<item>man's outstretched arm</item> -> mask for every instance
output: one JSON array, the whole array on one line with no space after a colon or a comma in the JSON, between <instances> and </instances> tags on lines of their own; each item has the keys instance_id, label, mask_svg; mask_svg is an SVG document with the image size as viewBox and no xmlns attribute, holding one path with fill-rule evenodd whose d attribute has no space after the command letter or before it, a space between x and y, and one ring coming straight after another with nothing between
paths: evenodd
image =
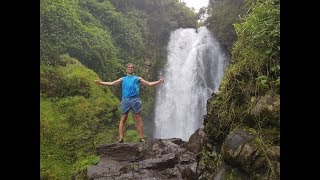
<instances>
[{"instance_id":1,"label":"man's outstretched arm","mask_svg":"<svg viewBox=\"0 0 320 180\"><path fill-rule=\"evenodd\" d=\"M117 85L121 83L122 79L123 78L119 78L119 79L112 82L105 82L97 80L95 80L95 83L99 85L99 84L109 86Z\"/></svg>"},{"instance_id":2,"label":"man's outstretched arm","mask_svg":"<svg viewBox=\"0 0 320 180\"><path fill-rule=\"evenodd\" d=\"M154 86L164 82L164 80L165 79L161 78L157 81L151 82L149 82L140 77L139 78L140 82L144 85L149 86Z\"/></svg>"}]
</instances>

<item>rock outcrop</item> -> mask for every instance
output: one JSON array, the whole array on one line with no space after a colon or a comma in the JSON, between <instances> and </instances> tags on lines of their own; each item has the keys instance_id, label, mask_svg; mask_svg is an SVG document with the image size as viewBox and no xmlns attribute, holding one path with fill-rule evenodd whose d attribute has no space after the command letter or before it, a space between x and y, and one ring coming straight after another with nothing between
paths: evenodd
<instances>
[{"instance_id":1,"label":"rock outcrop","mask_svg":"<svg viewBox=\"0 0 320 180\"><path fill-rule=\"evenodd\" d=\"M238 169L241 169L244 173L259 175L254 178L258 178L258 176L262 177L266 175L266 171L269 169L268 166L273 166L272 169L276 169L276 172L272 172L275 174L274 178L278 179L280 175L280 171L279 167L280 163L280 146L265 147L260 143L262 142L258 137L243 130L237 129L237 130L229 134L225 140L222 147L222 152L225 162L230 165L234 167L238 167Z\"/></svg>"},{"instance_id":2,"label":"rock outcrop","mask_svg":"<svg viewBox=\"0 0 320 180\"><path fill-rule=\"evenodd\" d=\"M144 143L120 143L104 144L97 147L97 152L100 156L100 162L96 165L87 168L87 179L91 180L114 179L114 180L121 179L155 179L182 179L186 180L201 179L225 179L225 177L231 177L241 179L259 178L268 179L266 172L269 168L266 166L273 166L275 170L273 179L279 179L280 173L280 146L275 146L262 148L257 136L242 129L238 129L228 135L224 141L219 153L213 149L208 161L200 161L205 146L208 145L208 138L201 127L191 136L188 142L183 141L179 138L163 139L149 139ZM204 162L208 166L217 167L208 173L203 166Z\"/></svg>"},{"instance_id":3,"label":"rock outcrop","mask_svg":"<svg viewBox=\"0 0 320 180\"><path fill-rule=\"evenodd\" d=\"M87 172L87 178L90 179L144 179L196 179L196 171L197 165L196 154L186 148L187 143L178 138L173 138L171 139L158 139L148 140L144 143L117 143L101 145L97 149L97 151L100 156L100 162L94 166L88 167ZM193 146L197 146L194 143Z\"/></svg>"}]
</instances>

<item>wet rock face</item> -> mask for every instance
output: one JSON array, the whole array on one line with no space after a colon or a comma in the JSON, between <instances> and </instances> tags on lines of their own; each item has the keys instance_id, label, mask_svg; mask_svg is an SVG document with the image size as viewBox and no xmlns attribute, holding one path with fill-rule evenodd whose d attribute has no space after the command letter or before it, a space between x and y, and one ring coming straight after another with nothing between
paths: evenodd
<instances>
[{"instance_id":1,"label":"wet rock face","mask_svg":"<svg viewBox=\"0 0 320 180\"><path fill-rule=\"evenodd\" d=\"M185 142L178 138L173 138L171 139L159 139L149 140L145 143L130 143L110 144L102 145L97 148L97 151L101 159L97 165L88 167L87 174L88 179L101 179L105 178L120 179L196 179L196 169L197 167L196 154L187 150L185 147Z\"/></svg>"},{"instance_id":2,"label":"wet rock face","mask_svg":"<svg viewBox=\"0 0 320 180\"><path fill-rule=\"evenodd\" d=\"M268 153L263 153L261 148L257 142L256 137L244 131L240 130L236 130L235 132L229 134L225 140L222 147L222 151L224 158L225 162L226 162L234 167L237 167L241 169L250 174L258 172L258 173L262 173L266 170L268 165L267 158L269 159L271 163L276 165L280 160L280 150L279 146L266 147L265 152Z\"/></svg>"},{"instance_id":3,"label":"wet rock face","mask_svg":"<svg viewBox=\"0 0 320 180\"><path fill-rule=\"evenodd\" d=\"M204 128L199 128L195 133L190 136L192 137L190 137L188 142L186 143L186 147L188 150L197 154L198 153L201 151L204 144L207 139L206 135L203 129Z\"/></svg>"},{"instance_id":4,"label":"wet rock face","mask_svg":"<svg viewBox=\"0 0 320 180\"><path fill-rule=\"evenodd\" d=\"M258 150L258 146L252 141L254 137L251 135L243 131L239 130L237 130L227 136L222 147L222 151L224 156L225 161L229 163L230 165L237 166L241 167L242 169L248 172L253 170L254 171L251 166L254 162L260 155L260 153ZM264 166L263 162L259 162L259 166Z\"/></svg>"},{"instance_id":5,"label":"wet rock face","mask_svg":"<svg viewBox=\"0 0 320 180\"><path fill-rule=\"evenodd\" d=\"M262 114L262 112L267 111L271 112L275 115L273 116L277 116L280 109L280 99L279 95L272 96L268 94L265 94L267 95L261 97L258 99L257 99L253 97L251 99L252 102L257 101L255 106L253 108L250 113L252 115L257 116Z\"/></svg>"},{"instance_id":6,"label":"wet rock face","mask_svg":"<svg viewBox=\"0 0 320 180\"><path fill-rule=\"evenodd\" d=\"M122 160L131 161L135 161L142 158L142 156L145 156L142 153L142 146L138 146L140 145L136 143L121 143L117 144L113 143L115 144L110 144L102 145L97 148L98 154L103 158L107 158L111 160L121 161Z\"/></svg>"}]
</instances>

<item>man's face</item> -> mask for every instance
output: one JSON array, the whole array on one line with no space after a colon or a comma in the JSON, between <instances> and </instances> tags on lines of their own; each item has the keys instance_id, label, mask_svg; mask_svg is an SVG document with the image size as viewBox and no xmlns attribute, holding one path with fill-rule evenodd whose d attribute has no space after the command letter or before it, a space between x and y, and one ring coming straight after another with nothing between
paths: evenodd
<instances>
[{"instance_id":1,"label":"man's face","mask_svg":"<svg viewBox=\"0 0 320 180\"><path fill-rule=\"evenodd\" d=\"M126 68L126 70L128 74L132 74L134 71L134 66L132 65L128 65Z\"/></svg>"}]
</instances>

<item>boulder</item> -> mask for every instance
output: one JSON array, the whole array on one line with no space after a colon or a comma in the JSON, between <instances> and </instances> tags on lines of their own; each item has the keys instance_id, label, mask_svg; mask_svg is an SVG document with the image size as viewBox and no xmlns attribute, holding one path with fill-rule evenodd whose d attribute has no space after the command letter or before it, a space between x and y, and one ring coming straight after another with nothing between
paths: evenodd
<instances>
[{"instance_id":1,"label":"boulder","mask_svg":"<svg viewBox=\"0 0 320 180\"><path fill-rule=\"evenodd\" d=\"M190 137L188 142L186 143L186 147L188 150L197 154L198 153L201 151L203 146L206 141L206 135L203 129L204 128L199 128L195 133L190 136L192 137Z\"/></svg>"},{"instance_id":2,"label":"boulder","mask_svg":"<svg viewBox=\"0 0 320 180\"><path fill-rule=\"evenodd\" d=\"M196 170L197 166L196 155L195 153L187 150L184 146L185 142L178 138L172 138L170 139L157 139L149 140L144 143L119 143L107 144L97 147L97 151L100 156L100 161L97 165L91 166L87 168L87 179L101 179L105 178L118 179L196 179Z\"/></svg>"}]
</instances>

